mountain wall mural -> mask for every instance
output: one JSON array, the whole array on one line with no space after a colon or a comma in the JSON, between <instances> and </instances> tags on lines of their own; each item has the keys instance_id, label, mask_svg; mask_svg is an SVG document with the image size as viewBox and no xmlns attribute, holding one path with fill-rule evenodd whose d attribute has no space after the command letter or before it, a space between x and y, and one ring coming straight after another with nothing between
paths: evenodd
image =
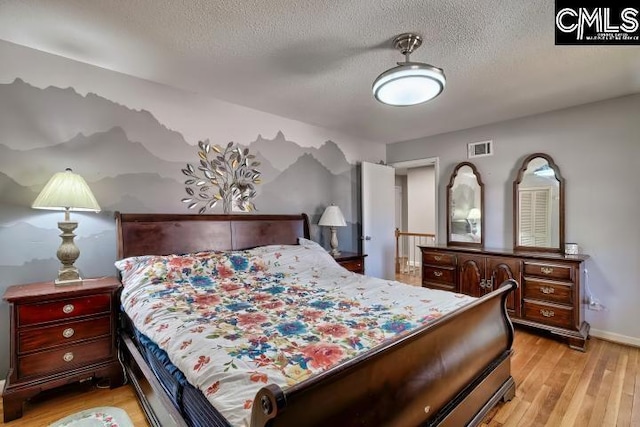
<instances>
[{"instance_id":1,"label":"mountain wall mural","mask_svg":"<svg viewBox=\"0 0 640 427\"><path fill-rule=\"evenodd\" d=\"M60 242L57 221L62 220L62 214L30 209L31 204L48 179L55 173L70 167L87 181L103 210L100 214L71 213L79 223L76 242L82 253L76 264L85 278L113 274L116 249L114 211L144 212L192 213L181 200L186 194L182 169L189 163L198 163L197 141L187 142L178 130L168 128L153 115L153 108L133 109L94 93L81 95L72 87L37 87L20 78L13 78L10 83L0 84L0 253L5 254L0 260L0 291L13 284L55 279L59 264L55 254ZM268 139L256 128L255 139L233 142L251 151L259 162L262 182L257 188L255 203L259 213L306 213L310 215L312 237L328 248L328 231L316 225L325 207L333 202L341 207L349 226L338 229L342 250L358 250L358 222L356 165L348 161L338 143L328 139L323 144L313 147L300 141L287 140L285 128ZM7 369L5 354L8 350L6 322L0 322L0 375ZM203 141L224 145L230 141L216 140L216 135L201 135ZM0 305L0 317L8 317L7 305L3 301ZM211 213L222 212L217 206Z\"/></svg>"},{"instance_id":2,"label":"mountain wall mural","mask_svg":"<svg viewBox=\"0 0 640 427\"><path fill-rule=\"evenodd\" d=\"M28 208L51 175L69 166L86 179L103 209L102 217L110 218L113 211L187 213L186 205L179 201L185 196L182 167L197 160L197 147L186 142L179 132L169 129L157 120L151 111L132 109L93 93L83 96L71 88L48 87L40 89L17 77L10 83L0 85L0 207L0 246L8 245L20 235L23 241L36 242L48 248L46 253L53 255L58 244L56 236L45 242L40 240L43 228L1 226L11 220L9 213L20 209L27 220L34 213ZM357 196L355 169L335 142L328 140L318 148L304 146L286 138L281 130L271 140L258 133L254 141L233 141L250 149L260 163L262 184L257 187L256 207L260 213L308 213L316 223L326 204L335 203L341 207L350 226L340 230L342 247L356 250L357 240L351 238L357 225L357 214L353 200ZM18 266L35 261L28 256L38 251L18 251L25 256L1 261L5 265ZM311 231L323 244L326 236L314 225ZM111 267L112 258L103 262L105 268ZM215 135L203 135L203 140L212 140ZM52 222L49 229L57 232L56 223ZM228 141L214 141L223 145Z\"/></svg>"}]
</instances>

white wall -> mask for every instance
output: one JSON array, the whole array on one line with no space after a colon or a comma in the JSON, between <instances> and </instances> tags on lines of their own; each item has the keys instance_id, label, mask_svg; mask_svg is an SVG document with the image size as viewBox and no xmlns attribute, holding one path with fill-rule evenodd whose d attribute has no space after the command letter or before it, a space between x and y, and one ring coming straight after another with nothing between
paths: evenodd
<instances>
[{"instance_id":1,"label":"white wall","mask_svg":"<svg viewBox=\"0 0 640 427\"><path fill-rule=\"evenodd\" d=\"M445 188L455 164L466 160L466 143L493 139L495 152L493 156L473 159L485 185L485 248L513 248L512 183L523 160L527 155L537 152L549 154L560 168L566 187L565 241L578 243L583 252L592 256L587 265L590 289L608 310L599 312L586 310L586 320L591 323L593 335L602 335L640 345L640 324L638 314L640 303L640 224L637 216L640 208L640 95L634 95L416 140L387 145L387 163L393 163L417 158L440 157L439 237L442 244L445 240Z\"/></svg>"}]
</instances>

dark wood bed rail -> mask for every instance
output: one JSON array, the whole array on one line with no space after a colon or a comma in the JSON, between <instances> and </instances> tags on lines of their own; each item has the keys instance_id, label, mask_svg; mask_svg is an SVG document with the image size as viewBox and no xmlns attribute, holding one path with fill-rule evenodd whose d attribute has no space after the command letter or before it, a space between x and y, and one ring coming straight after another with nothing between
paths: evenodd
<instances>
[{"instance_id":1,"label":"dark wood bed rail","mask_svg":"<svg viewBox=\"0 0 640 427\"><path fill-rule=\"evenodd\" d=\"M482 408L488 410L501 398L513 398L514 383L511 377L509 362L513 340L513 327L507 315L506 304L507 295L518 287L517 282L509 280L498 289L470 304L400 338L361 355L354 359L298 384L284 391L276 385L269 385L259 391L254 402L251 426L292 427L301 425L310 426L344 425L385 426L444 425L461 426L474 419L479 423L484 415Z\"/></svg>"}]
</instances>

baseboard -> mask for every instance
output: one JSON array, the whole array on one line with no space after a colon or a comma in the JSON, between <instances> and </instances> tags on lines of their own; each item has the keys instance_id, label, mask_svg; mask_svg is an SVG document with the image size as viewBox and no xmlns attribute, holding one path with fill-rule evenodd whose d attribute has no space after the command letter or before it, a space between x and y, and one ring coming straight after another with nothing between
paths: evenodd
<instances>
[{"instance_id":1,"label":"baseboard","mask_svg":"<svg viewBox=\"0 0 640 427\"><path fill-rule=\"evenodd\" d=\"M5 380L0 380L0 397L2 396L4 389L5 384Z\"/></svg>"},{"instance_id":2,"label":"baseboard","mask_svg":"<svg viewBox=\"0 0 640 427\"><path fill-rule=\"evenodd\" d=\"M590 331L590 335L597 338L618 343L632 346L636 347L640 347L640 338L631 337L606 331L599 330L591 328Z\"/></svg>"}]
</instances>

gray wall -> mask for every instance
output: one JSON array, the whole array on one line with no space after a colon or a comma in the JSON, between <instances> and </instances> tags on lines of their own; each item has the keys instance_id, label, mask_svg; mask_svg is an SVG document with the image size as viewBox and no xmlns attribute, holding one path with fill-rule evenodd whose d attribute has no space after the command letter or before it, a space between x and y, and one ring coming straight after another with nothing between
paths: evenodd
<instances>
[{"instance_id":1,"label":"gray wall","mask_svg":"<svg viewBox=\"0 0 640 427\"><path fill-rule=\"evenodd\" d=\"M590 287L594 295L608 308L604 311L587 311L586 316L595 334L640 345L640 323L637 318L640 301L640 141L640 94L610 100L421 139L387 145L387 163L431 157L440 157L439 235L442 244L446 239L445 187L456 164L466 160L466 143L494 140L494 156L473 159L485 185L485 248L509 248L513 247L512 183L523 160L530 153L541 152L551 155L566 181L566 242L578 242L583 252L592 256L587 265Z\"/></svg>"},{"instance_id":2,"label":"gray wall","mask_svg":"<svg viewBox=\"0 0 640 427\"><path fill-rule=\"evenodd\" d=\"M76 243L82 252L77 264L84 278L113 274L116 248L113 212L162 212L191 213L181 201L186 195L182 170L187 163L198 164L197 144L198 138L222 145L232 141L250 149L261 160L262 183L257 188L256 206L260 213L309 213L312 224L312 238L328 247L328 230L322 230L316 225L325 207L332 203L339 205L349 226L339 228L339 241L343 250L357 250L359 242L359 183L357 163L362 160L377 162L385 157L384 145L362 141L324 129L149 82L0 41L0 144L0 295L10 285L55 279L59 264L55 254L61 241L57 224L63 217L61 212L32 210L30 205L46 182L54 173L70 167L86 179L103 210L100 214L72 213L72 219L79 220ZM0 304L0 375L4 375L8 367L9 311L3 300ZM221 213L220 206L211 213Z\"/></svg>"}]
</instances>

